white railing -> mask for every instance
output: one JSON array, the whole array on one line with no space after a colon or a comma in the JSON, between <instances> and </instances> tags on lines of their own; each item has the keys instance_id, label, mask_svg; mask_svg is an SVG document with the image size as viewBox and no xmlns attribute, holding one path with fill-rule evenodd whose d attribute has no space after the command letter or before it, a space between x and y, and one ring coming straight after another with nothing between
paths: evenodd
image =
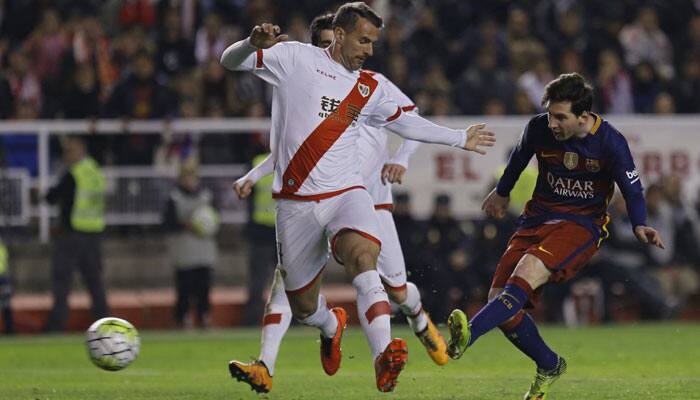
<instances>
[{"instance_id":1,"label":"white railing","mask_svg":"<svg viewBox=\"0 0 700 400\"><path fill-rule=\"evenodd\" d=\"M12 226L25 225L29 222L30 214L30 177L26 169L20 168L9 168L7 169L0 169L0 227L7 226Z\"/></svg>"},{"instance_id":2,"label":"white railing","mask_svg":"<svg viewBox=\"0 0 700 400\"><path fill-rule=\"evenodd\" d=\"M440 146L422 146L412 159L408 174L402 185L394 188L411 194L415 215L425 217L431 212L433 194L440 192L452 195L453 212L458 216L476 216L484 192L494 179L494 173L503 163L507 149L515 144L528 118L522 116L485 118L480 116L468 117L458 116L434 119L439 123L455 128L462 128L478 122L486 122L489 128L498 134L498 144L484 157ZM700 116L608 115L610 122L627 137L643 182L647 185L662 176L673 174L681 176L688 199L694 199L700 186ZM136 121L126 122L122 120L78 121L37 120L31 121L0 122L0 134L38 134L38 176L34 184L40 194L45 194L51 180L49 169L49 136L92 132L96 134L122 134L137 133L150 134L179 133L202 134L237 134L269 131L270 119L233 118L229 119L201 119L162 121ZM153 179L171 179L175 171L162 171L155 167L131 168L118 167L106 169L113 177L121 179L136 175ZM242 173L244 166L206 166L202 171L227 183ZM156 223L156 212L142 213L145 219L139 220L134 213L124 212L120 214L108 210L108 221L124 223ZM225 222L244 222L246 217L241 203L231 197L223 216ZM29 214L39 216L39 234L42 240L48 240L50 216L49 207L42 202L36 211ZM393 136L390 145L395 146L397 141Z\"/></svg>"},{"instance_id":3,"label":"white railing","mask_svg":"<svg viewBox=\"0 0 700 400\"><path fill-rule=\"evenodd\" d=\"M161 120L143 121L105 120L92 121L80 120L71 121L53 120L8 121L0 122L0 135L7 134L19 134L38 135L38 175L35 186L41 195L45 194L49 187L51 180L49 169L49 136L54 135L81 134L89 133L96 134L127 134L131 133L150 134L180 133L203 134L236 134L265 131L269 130L270 123L269 119L231 118L233 119L196 119L165 121ZM42 202L38 205L39 229L40 239L44 242L48 241L51 214L49 206ZM240 213L222 215L227 220L235 221L245 220ZM149 221L155 220L152 215L144 220ZM237 166L239 174L243 167Z\"/></svg>"}]
</instances>

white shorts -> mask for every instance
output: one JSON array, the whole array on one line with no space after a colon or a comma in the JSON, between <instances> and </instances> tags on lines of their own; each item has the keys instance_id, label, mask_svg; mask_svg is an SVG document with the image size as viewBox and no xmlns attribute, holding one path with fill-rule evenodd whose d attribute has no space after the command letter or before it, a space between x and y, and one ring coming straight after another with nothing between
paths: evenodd
<instances>
[{"instance_id":1,"label":"white shorts","mask_svg":"<svg viewBox=\"0 0 700 400\"><path fill-rule=\"evenodd\" d=\"M371 196L376 209L391 209L393 206L393 202L391 184L383 184L381 181L381 171L378 170L370 176L365 178L365 185L369 194Z\"/></svg>"},{"instance_id":2,"label":"white shorts","mask_svg":"<svg viewBox=\"0 0 700 400\"><path fill-rule=\"evenodd\" d=\"M375 212L379 221L381 234L379 238L382 244L377 263L377 270L382 280L391 289L398 290L405 289L407 278L404 258L392 214L389 210L384 209L380 209Z\"/></svg>"},{"instance_id":3,"label":"white shorts","mask_svg":"<svg viewBox=\"0 0 700 400\"><path fill-rule=\"evenodd\" d=\"M300 293L309 288L321 272L327 261L336 235L343 230L352 230L373 241L381 246L379 225L372 201L366 190L354 189L333 197L316 201L278 200L276 220L277 242L279 262L287 293Z\"/></svg>"}]
</instances>

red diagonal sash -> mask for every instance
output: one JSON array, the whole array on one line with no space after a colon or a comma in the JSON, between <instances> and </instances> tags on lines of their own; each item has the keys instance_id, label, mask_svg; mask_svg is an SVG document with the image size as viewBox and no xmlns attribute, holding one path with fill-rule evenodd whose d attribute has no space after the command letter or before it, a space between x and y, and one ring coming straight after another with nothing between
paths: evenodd
<instances>
[{"instance_id":1,"label":"red diagonal sash","mask_svg":"<svg viewBox=\"0 0 700 400\"><path fill-rule=\"evenodd\" d=\"M323 120L306 139L294 155L283 175L281 194L293 194L297 192L314 167L323 156L346 130L354 120L352 116L359 115L359 111L365 106L379 83L367 73L362 70L356 84L334 112Z\"/></svg>"}]
</instances>

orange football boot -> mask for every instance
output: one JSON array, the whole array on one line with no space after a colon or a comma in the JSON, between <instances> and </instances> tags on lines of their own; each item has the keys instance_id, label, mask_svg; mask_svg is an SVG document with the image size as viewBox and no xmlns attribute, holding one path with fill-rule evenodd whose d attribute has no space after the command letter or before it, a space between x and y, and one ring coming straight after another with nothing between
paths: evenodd
<instances>
[{"instance_id":1,"label":"orange football boot","mask_svg":"<svg viewBox=\"0 0 700 400\"><path fill-rule=\"evenodd\" d=\"M382 392L389 392L393 391L397 383L398 376L404 368L408 358L407 346L405 340L398 338L394 338L387 346L385 350L377 357L374 364L375 366L376 381L378 390Z\"/></svg>"},{"instance_id":2,"label":"orange football boot","mask_svg":"<svg viewBox=\"0 0 700 400\"><path fill-rule=\"evenodd\" d=\"M244 363L236 360L229 361L229 370L232 377L239 381L243 381L251 386L251 389L259 393L267 393L271 390L272 384L272 378L266 365L260 360L248 363Z\"/></svg>"},{"instance_id":3,"label":"orange football boot","mask_svg":"<svg viewBox=\"0 0 700 400\"><path fill-rule=\"evenodd\" d=\"M321 333L321 344L320 349L321 361L323 368L327 375L334 375L338 370L340 366L342 356L341 349L341 342L342 336L347 324L347 312L341 307L333 307L330 311L334 313L338 322L336 333L332 338L326 338Z\"/></svg>"},{"instance_id":4,"label":"orange football boot","mask_svg":"<svg viewBox=\"0 0 700 400\"><path fill-rule=\"evenodd\" d=\"M424 312L428 322L426 328L421 332L416 333L416 335L426 349L430 357L436 364L441 366L447 364L449 357L447 353L447 343L425 311L421 311Z\"/></svg>"}]
</instances>

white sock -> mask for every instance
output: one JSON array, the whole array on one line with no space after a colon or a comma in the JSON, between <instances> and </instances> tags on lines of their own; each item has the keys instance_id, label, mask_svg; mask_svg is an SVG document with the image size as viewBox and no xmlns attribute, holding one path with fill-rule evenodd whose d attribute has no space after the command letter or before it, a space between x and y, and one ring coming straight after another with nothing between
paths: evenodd
<instances>
[{"instance_id":1,"label":"white sock","mask_svg":"<svg viewBox=\"0 0 700 400\"><path fill-rule=\"evenodd\" d=\"M324 296L319 294L317 308L315 312L304 319L299 321L303 324L319 328L324 337L331 338L336 334L338 323L336 316L327 307Z\"/></svg>"},{"instance_id":2,"label":"white sock","mask_svg":"<svg viewBox=\"0 0 700 400\"><path fill-rule=\"evenodd\" d=\"M406 295L406 300L402 303L399 306L404 315L406 315L409 324L415 333L421 332L426 329L428 321L424 312L423 309L418 288L411 282L407 282Z\"/></svg>"},{"instance_id":3,"label":"white sock","mask_svg":"<svg viewBox=\"0 0 700 400\"><path fill-rule=\"evenodd\" d=\"M358 314L362 328L366 336L373 355L373 361L383 351L391 341L390 315L391 309L386 292L383 286L378 273L374 270L370 270L357 275L353 280L353 285L357 291L357 304Z\"/></svg>"},{"instance_id":4,"label":"white sock","mask_svg":"<svg viewBox=\"0 0 700 400\"><path fill-rule=\"evenodd\" d=\"M275 272L270 294L266 305L261 336L261 347L259 359L264 362L268 369L270 375L274 375L274 369L281 342L291 323L292 314L289 302L284 287L283 279L278 269Z\"/></svg>"}]
</instances>

